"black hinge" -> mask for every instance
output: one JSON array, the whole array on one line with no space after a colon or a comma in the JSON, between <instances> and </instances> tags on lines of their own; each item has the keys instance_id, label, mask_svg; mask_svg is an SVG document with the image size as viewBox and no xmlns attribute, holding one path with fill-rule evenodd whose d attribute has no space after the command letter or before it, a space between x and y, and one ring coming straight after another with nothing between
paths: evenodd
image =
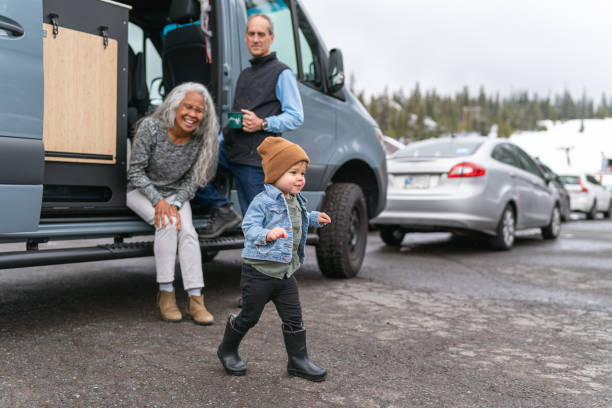
<instances>
[{"instance_id":1,"label":"black hinge","mask_svg":"<svg viewBox=\"0 0 612 408\"><path fill-rule=\"evenodd\" d=\"M53 26L53 37L56 38L58 34L59 30L58 29L58 21L59 17L57 14L53 13L52 13L48 15L49 20L50 18L51 23Z\"/></svg>"},{"instance_id":2,"label":"black hinge","mask_svg":"<svg viewBox=\"0 0 612 408\"><path fill-rule=\"evenodd\" d=\"M105 49L107 48L108 44L108 37L109 39L108 32L108 27L106 26L101 26L100 25L99 30L103 38L103 44Z\"/></svg>"}]
</instances>

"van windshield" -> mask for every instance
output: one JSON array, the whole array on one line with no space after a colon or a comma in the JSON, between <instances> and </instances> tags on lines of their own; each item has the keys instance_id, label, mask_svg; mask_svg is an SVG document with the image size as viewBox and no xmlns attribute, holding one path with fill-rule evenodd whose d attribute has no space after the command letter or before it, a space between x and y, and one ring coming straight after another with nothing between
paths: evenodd
<instances>
[{"instance_id":1,"label":"van windshield","mask_svg":"<svg viewBox=\"0 0 612 408\"><path fill-rule=\"evenodd\" d=\"M457 157L466 156L474 154L484 141L477 140L464 140L452 138L446 139L439 139L422 141L413 143L398 151L393 157L398 158L423 157Z\"/></svg>"}]
</instances>

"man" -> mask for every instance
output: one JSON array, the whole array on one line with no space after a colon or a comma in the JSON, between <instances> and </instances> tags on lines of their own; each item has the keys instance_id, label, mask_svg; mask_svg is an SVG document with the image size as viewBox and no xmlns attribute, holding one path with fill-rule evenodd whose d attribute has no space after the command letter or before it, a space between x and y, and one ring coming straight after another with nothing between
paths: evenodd
<instances>
[{"instance_id":1,"label":"man","mask_svg":"<svg viewBox=\"0 0 612 408\"><path fill-rule=\"evenodd\" d=\"M256 149L267 136L280 136L284 132L298 128L303 122L303 108L295 76L291 69L277 59L276 54L269 51L274 39L273 22L264 14L255 14L248 19L245 40L248 49L253 58L250 60L251 66L242 71L237 82L232 112L243 112L243 129L224 128L222 134L223 142L220 149L219 166L221 171L225 170L233 174L243 216L252 200L264 188L264 175L261 165L261 159ZM203 204L212 206L212 218L206 228L199 230L199 238L210 239L237 225L241 220L240 216L235 212L227 198L220 196L213 186L209 184L199 190L196 196Z\"/></svg>"}]
</instances>

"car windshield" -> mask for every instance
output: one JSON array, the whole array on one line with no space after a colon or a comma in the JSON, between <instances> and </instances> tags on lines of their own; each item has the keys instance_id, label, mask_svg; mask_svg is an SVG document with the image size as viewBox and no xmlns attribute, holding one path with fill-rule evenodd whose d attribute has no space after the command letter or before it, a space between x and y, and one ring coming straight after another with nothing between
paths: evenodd
<instances>
[{"instance_id":1,"label":"car windshield","mask_svg":"<svg viewBox=\"0 0 612 408\"><path fill-rule=\"evenodd\" d=\"M579 177L577 176L567 176L563 175L565 176L559 176L559 178L562 184L566 185L571 184L579 184Z\"/></svg>"},{"instance_id":2,"label":"car windshield","mask_svg":"<svg viewBox=\"0 0 612 408\"><path fill-rule=\"evenodd\" d=\"M396 153L394 157L398 158L421 157L458 157L472 155L480 147L483 142L478 140L464 140L453 138L444 139L428 140L425 141L412 143Z\"/></svg>"}]
</instances>

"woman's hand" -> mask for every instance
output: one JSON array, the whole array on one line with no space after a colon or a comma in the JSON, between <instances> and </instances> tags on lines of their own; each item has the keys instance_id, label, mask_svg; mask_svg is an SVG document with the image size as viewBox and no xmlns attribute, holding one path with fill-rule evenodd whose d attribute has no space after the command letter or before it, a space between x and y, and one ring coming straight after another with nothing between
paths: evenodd
<instances>
[{"instance_id":1,"label":"woman's hand","mask_svg":"<svg viewBox=\"0 0 612 408\"><path fill-rule=\"evenodd\" d=\"M262 130L263 119L259 118L254 112L244 109L240 110L244 114L242 119L243 127L243 131L251 133Z\"/></svg>"},{"instance_id":2,"label":"woman's hand","mask_svg":"<svg viewBox=\"0 0 612 408\"><path fill-rule=\"evenodd\" d=\"M324 225L331 223L331 218L325 213L321 212L318 217L318 223Z\"/></svg>"},{"instance_id":3,"label":"woman's hand","mask_svg":"<svg viewBox=\"0 0 612 408\"><path fill-rule=\"evenodd\" d=\"M279 227L275 227L267 233L266 238L267 241L275 241L280 238L288 238L287 232L283 228Z\"/></svg>"},{"instance_id":4,"label":"woman's hand","mask_svg":"<svg viewBox=\"0 0 612 408\"><path fill-rule=\"evenodd\" d=\"M159 228L165 227L166 223L166 220L176 225L177 230L181 230L180 216L177 207L170 205L166 200L160 200L155 206L155 225Z\"/></svg>"}]
</instances>

